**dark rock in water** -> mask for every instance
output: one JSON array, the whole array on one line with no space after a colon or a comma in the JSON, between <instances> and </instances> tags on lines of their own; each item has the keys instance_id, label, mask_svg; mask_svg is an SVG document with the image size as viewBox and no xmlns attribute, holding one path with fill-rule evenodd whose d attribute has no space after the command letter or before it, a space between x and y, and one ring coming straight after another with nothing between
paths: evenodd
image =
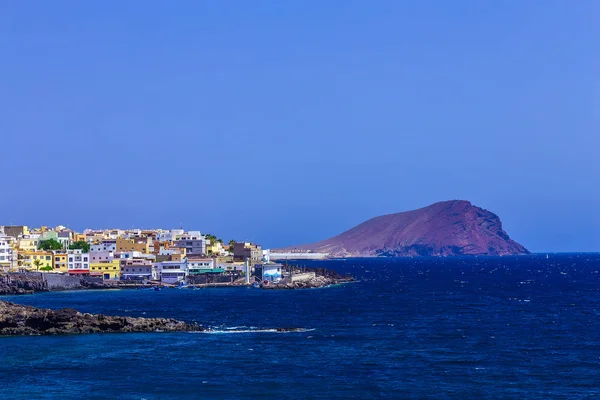
<instances>
[{"instance_id":1,"label":"dark rock in water","mask_svg":"<svg viewBox=\"0 0 600 400\"><path fill-rule=\"evenodd\" d=\"M0 335L45 335L68 334L95 333L142 332L173 332L204 331L208 329L195 324L190 324L173 319L157 318L139 318L97 315L82 313L72 309L49 310L0 301Z\"/></svg>"},{"instance_id":2,"label":"dark rock in water","mask_svg":"<svg viewBox=\"0 0 600 400\"><path fill-rule=\"evenodd\" d=\"M315 243L280 250L289 251L296 250L328 253L333 257L372 256L440 256L463 255L513 255L530 253L523 246L512 240L502 228L502 223L496 214L473 205L467 201L456 200L437 203L417 210L375 217L335 237Z\"/></svg>"}]
</instances>

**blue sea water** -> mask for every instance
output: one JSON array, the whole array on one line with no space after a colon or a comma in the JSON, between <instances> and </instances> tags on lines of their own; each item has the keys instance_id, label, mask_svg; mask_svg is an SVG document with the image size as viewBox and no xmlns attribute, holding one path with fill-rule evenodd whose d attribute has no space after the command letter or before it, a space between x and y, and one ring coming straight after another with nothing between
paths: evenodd
<instances>
[{"instance_id":1,"label":"blue sea water","mask_svg":"<svg viewBox=\"0 0 600 400\"><path fill-rule=\"evenodd\" d=\"M0 398L18 399L103 399L216 399L227 398L320 399L343 398L586 398L600 395L600 254L551 254L513 257L429 258L401 259L357 259L303 262L309 266L323 266L354 275L359 282L326 288L289 291L266 291L248 288L89 291L45 293L28 296L0 297L4 300L50 308L72 307L84 312L151 317L173 317L213 327L218 333L99 334L50 337L20 337L0 338ZM307 328L306 332L290 333L265 332L260 329L291 326Z\"/></svg>"}]
</instances>

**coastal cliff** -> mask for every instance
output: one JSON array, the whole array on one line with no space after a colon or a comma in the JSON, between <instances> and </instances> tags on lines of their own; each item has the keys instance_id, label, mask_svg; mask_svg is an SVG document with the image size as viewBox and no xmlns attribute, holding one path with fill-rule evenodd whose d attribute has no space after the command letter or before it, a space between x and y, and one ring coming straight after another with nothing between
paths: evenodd
<instances>
[{"instance_id":1,"label":"coastal cliff","mask_svg":"<svg viewBox=\"0 0 600 400\"><path fill-rule=\"evenodd\" d=\"M364 222L349 230L329 239L315 243L282 249L286 251L309 251L329 254L334 257L387 256L444 256L467 255L506 255L529 254L527 249L511 239L503 229L500 219L496 214L473 205L468 201L455 200L436 203L421 209L376 217Z\"/></svg>"}]
</instances>

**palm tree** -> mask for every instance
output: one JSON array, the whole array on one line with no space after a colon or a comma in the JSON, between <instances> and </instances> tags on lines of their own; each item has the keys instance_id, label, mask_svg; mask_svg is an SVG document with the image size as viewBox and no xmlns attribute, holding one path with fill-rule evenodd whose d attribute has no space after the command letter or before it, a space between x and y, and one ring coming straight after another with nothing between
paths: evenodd
<instances>
[{"instance_id":1,"label":"palm tree","mask_svg":"<svg viewBox=\"0 0 600 400\"><path fill-rule=\"evenodd\" d=\"M33 262L33 263L36 267L36 270L39 271L40 267L41 265L42 267L43 263L41 260L37 259L36 258Z\"/></svg>"}]
</instances>

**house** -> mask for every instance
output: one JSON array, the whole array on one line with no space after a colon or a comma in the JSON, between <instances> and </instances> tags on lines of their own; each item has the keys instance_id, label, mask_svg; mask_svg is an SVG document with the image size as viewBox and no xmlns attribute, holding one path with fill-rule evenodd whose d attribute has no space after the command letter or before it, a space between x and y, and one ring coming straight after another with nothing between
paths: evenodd
<instances>
[{"instance_id":1,"label":"house","mask_svg":"<svg viewBox=\"0 0 600 400\"><path fill-rule=\"evenodd\" d=\"M225 248L221 242L210 242L212 243L206 245L206 254L216 256L223 256L228 254L228 250L226 249Z\"/></svg>"},{"instance_id":2,"label":"house","mask_svg":"<svg viewBox=\"0 0 600 400\"><path fill-rule=\"evenodd\" d=\"M235 243L233 247L234 247L233 252L234 261L241 262L245 262L247 258L252 266L261 262L262 262L262 249L260 245L256 245L252 243L246 242L239 243Z\"/></svg>"},{"instance_id":3,"label":"house","mask_svg":"<svg viewBox=\"0 0 600 400\"><path fill-rule=\"evenodd\" d=\"M35 235L29 234L18 239L18 241L17 245L18 249L24 252L34 252L37 250L38 246L38 239L39 235Z\"/></svg>"},{"instance_id":4,"label":"house","mask_svg":"<svg viewBox=\"0 0 600 400\"><path fill-rule=\"evenodd\" d=\"M50 230L45 230L38 239L38 246L40 241L53 240L59 242L65 250L71 244L70 235L69 231L63 232L58 232Z\"/></svg>"},{"instance_id":5,"label":"house","mask_svg":"<svg viewBox=\"0 0 600 400\"><path fill-rule=\"evenodd\" d=\"M115 253L112 251L99 251L95 252L90 252L89 254L91 263L102 262L109 262L116 258L118 259L121 257L115 257Z\"/></svg>"},{"instance_id":6,"label":"house","mask_svg":"<svg viewBox=\"0 0 600 400\"><path fill-rule=\"evenodd\" d=\"M187 275L187 264L186 260L181 260L177 261L166 261L155 263L154 268L154 279L159 280L164 283L172 284L184 281Z\"/></svg>"},{"instance_id":7,"label":"house","mask_svg":"<svg viewBox=\"0 0 600 400\"><path fill-rule=\"evenodd\" d=\"M5 235L1 234L0 237L0 271L7 271L12 268L13 258L13 250L10 236Z\"/></svg>"},{"instance_id":8,"label":"house","mask_svg":"<svg viewBox=\"0 0 600 400\"><path fill-rule=\"evenodd\" d=\"M212 258L187 258L187 270L189 275L195 275L207 273L222 273L226 271L222 268L218 268L215 264L215 260Z\"/></svg>"},{"instance_id":9,"label":"house","mask_svg":"<svg viewBox=\"0 0 600 400\"><path fill-rule=\"evenodd\" d=\"M134 259L128 259L121 263L121 275L122 279L131 280L145 280L152 279L153 273L153 265L151 261L147 259L136 258Z\"/></svg>"},{"instance_id":10,"label":"house","mask_svg":"<svg viewBox=\"0 0 600 400\"><path fill-rule=\"evenodd\" d=\"M117 239L105 239L103 240L95 243L90 246L90 252L100 252L104 251L115 252L117 251Z\"/></svg>"},{"instance_id":11,"label":"house","mask_svg":"<svg viewBox=\"0 0 600 400\"><path fill-rule=\"evenodd\" d=\"M29 230L27 226L4 226L3 229L6 236L12 237L16 239L30 234Z\"/></svg>"},{"instance_id":12,"label":"house","mask_svg":"<svg viewBox=\"0 0 600 400\"><path fill-rule=\"evenodd\" d=\"M113 279L119 279L121 276L121 272L120 259L115 258L109 261L92 261L90 264L90 276L99 276L106 280Z\"/></svg>"},{"instance_id":13,"label":"house","mask_svg":"<svg viewBox=\"0 0 600 400\"><path fill-rule=\"evenodd\" d=\"M201 235L199 231L191 231L183 235L177 240L173 242L173 247L186 250L185 251L186 256L195 255L201 256L206 254L206 239Z\"/></svg>"},{"instance_id":14,"label":"house","mask_svg":"<svg viewBox=\"0 0 600 400\"><path fill-rule=\"evenodd\" d=\"M23 251L19 253L18 260L18 267L27 269L35 271L44 270L53 270L53 252L41 251L36 250L34 251Z\"/></svg>"},{"instance_id":15,"label":"house","mask_svg":"<svg viewBox=\"0 0 600 400\"><path fill-rule=\"evenodd\" d=\"M138 238L127 239L129 238L116 238L116 251L121 252L128 252L137 251L143 253L151 253L152 239L149 237Z\"/></svg>"},{"instance_id":16,"label":"house","mask_svg":"<svg viewBox=\"0 0 600 400\"><path fill-rule=\"evenodd\" d=\"M81 249L77 249L73 250L67 250L68 262L68 271L69 275L89 275L90 271L89 253L83 253Z\"/></svg>"},{"instance_id":17,"label":"house","mask_svg":"<svg viewBox=\"0 0 600 400\"><path fill-rule=\"evenodd\" d=\"M63 246L63 248L67 249L71 244L72 243L71 238L71 232L67 230L57 231L58 236L57 239Z\"/></svg>"},{"instance_id":18,"label":"house","mask_svg":"<svg viewBox=\"0 0 600 400\"><path fill-rule=\"evenodd\" d=\"M68 272L68 255L66 251L53 251L53 267L55 272Z\"/></svg>"}]
</instances>

